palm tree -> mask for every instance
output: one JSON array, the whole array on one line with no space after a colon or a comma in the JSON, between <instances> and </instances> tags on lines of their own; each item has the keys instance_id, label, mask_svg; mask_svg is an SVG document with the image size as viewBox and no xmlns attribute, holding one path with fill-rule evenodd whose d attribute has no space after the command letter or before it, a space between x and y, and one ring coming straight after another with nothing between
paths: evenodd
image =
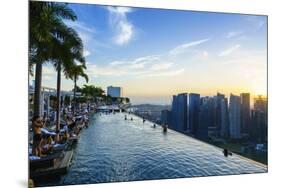
<instances>
[{"instance_id":1,"label":"palm tree","mask_svg":"<svg viewBox=\"0 0 281 188\"><path fill-rule=\"evenodd\" d=\"M63 23L63 19L75 21L74 20L78 19L72 10L68 8L66 4L57 3L49 2L38 2L30 1L30 29L29 60L29 71L31 72L34 65L36 66L35 71L35 82L34 105L34 115L40 115L40 103L41 93L42 71L42 67L43 63L50 61L54 58L53 54L54 50L53 41L61 39L66 30L67 26Z\"/></svg>"},{"instance_id":2,"label":"palm tree","mask_svg":"<svg viewBox=\"0 0 281 188\"><path fill-rule=\"evenodd\" d=\"M74 81L74 87L73 91L74 101L74 107L73 109L74 111L77 105L76 96L77 89L76 91L77 87L77 82L79 78L79 76L83 77L86 80L87 84L89 79L86 73L84 71L86 68L85 64L79 65L74 64L70 69L69 74L68 72L67 78L69 77L70 79Z\"/></svg>"},{"instance_id":3,"label":"palm tree","mask_svg":"<svg viewBox=\"0 0 281 188\"><path fill-rule=\"evenodd\" d=\"M83 85L83 88L81 90L82 95L84 95L88 100L92 100L96 101L97 97L99 97L104 98L105 96L105 92L102 88L98 87L96 87L93 85Z\"/></svg>"},{"instance_id":4,"label":"palm tree","mask_svg":"<svg viewBox=\"0 0 281 188\"><path fill-rule=\"evenodd\" d=\"M74 66L78 66L75 62L81 63L81 67L82 66L85 68L85 59L83 55L83 44L81 39L77 33L76 31L71 28L65 28L66 30L62 39L63 40L56 40L54 43L54 51L53 53L54 57L53 61L56 63L54 63L56 70L57 68L57 100L58 98L57 106L56 111L57 109L56 130L59 131L60 127L60 105L61 83L61 71L63 71L66 78L71 78L73 69Z\"/></svg>"}]
</instances>

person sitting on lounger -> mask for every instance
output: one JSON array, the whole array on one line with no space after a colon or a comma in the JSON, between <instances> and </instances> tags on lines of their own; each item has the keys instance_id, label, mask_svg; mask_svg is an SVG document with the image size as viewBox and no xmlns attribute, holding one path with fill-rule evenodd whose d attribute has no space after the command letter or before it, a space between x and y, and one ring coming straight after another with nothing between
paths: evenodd
<instances>
[{"instance_id":1,"label":"person sitting on lounger","mask_svg":"<svg viewBox=\"0 0 281 188\"><path fill-rule=\"evenodd\" d=\"M40 145L42 140L41 129L42 128L45 126L45 121L44 121L38 116L34 116L32 119L33 135L34 133L33 140L32 154L40 157L41 156L42 156Z\"/></svg>"},{"instance_id":2,"label":"person sitting on lounger","mask_svg":"<svg viewBox=\"0 0 281 188\"><path fill-rule=\"evenodd\" d=\"M44 136L42 137L43 139L40 145L41 149L41 152L44 154L48 154L52 152L53 150L54 141L53 140L51 136L52 135L47 135L49 136Z\"/></svg>"}]
</instances>

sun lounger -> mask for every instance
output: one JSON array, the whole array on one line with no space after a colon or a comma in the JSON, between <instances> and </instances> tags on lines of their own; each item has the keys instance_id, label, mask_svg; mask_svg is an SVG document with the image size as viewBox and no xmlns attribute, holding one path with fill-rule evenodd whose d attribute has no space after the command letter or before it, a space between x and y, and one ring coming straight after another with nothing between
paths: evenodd
<instances>
[{"instance_id":1,"label":"sun lounger","mask_svg":"<svg viewBox=\"0 0 281 188\"><path fill-rule=\"evenodd\" d=\"M29 159L30 169L34 169L50 167L53 166L54 162L54 159L63 157L64 155L63 151L59 152L56 152L48 155L44 157L30 156Z\"/></svg>"}]
</instances>

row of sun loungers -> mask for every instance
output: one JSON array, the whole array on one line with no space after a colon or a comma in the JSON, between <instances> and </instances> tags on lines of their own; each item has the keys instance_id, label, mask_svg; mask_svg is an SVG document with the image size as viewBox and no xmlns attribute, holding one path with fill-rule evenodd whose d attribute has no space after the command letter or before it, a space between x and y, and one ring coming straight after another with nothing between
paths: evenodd
<instances>
[{"instance_id":1,"label":"row of sun loungers","mask_svg":"<svg viewBox=\"0 0 281 188\"><path fill-rule=\"evenodd\" d=\"M65 174L71 163L74 148L79 139L80 135L80 131L87 125L85 125L88 120L88 116L84 113L73 117L74 123L70 125L63 121L61 123L61 128L59 133L61 136L68 132L69 138L62 143L61 142L57 143L52 143L52 149L51 153L50 153L45 156L41 157L32 155L30 148L29 153L29 166L30 172L29 177L34 180L46 177L53 176L59 176ZM55 137L57 135L55 130L48 128L41 128L41 134L47 136ZM74 130L80 130L75 132Z\"/></svg>"}]
</instances>

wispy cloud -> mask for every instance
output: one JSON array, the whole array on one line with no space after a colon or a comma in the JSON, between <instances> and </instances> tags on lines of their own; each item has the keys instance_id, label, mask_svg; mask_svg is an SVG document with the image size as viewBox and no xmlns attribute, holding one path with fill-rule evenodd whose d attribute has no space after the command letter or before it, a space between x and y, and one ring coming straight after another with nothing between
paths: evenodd
<instances>
[{"instance_id":1,"label":"wispy cloud","mask_svg":"<svg viewBox=\"0 0 281 188\"><path fill-rule=\"evenodd\" d=\"M266 17L264 16L248 16L246 20L247 21L248 21L255 30L258 30L263 27L266 23Z\"/></svg>"},{"instance_id":2,"label":"wispy cloud","mask_svg":"<svg viewBox=\"0 0 281 188\"><path fill-rule=\"evenodd\" d=\"M227 56L231 54L235 51L239 49L241 46L240 44L237 44L233 46L220 52L219 55L221 57Z\"/></svg>"},{"instance_id":3,"label":"wispy cloud","mask_svg":"<svg viewBox=\"0 0 281 188\"><path fill-rule=\"evenodd\" d=\"M84 31L90 33L95 33L96 31L97 30L93 27L91 27L87 25L82 22L76 21L71 21L65 20L64 22L69 26L75 28L75 29Z\"/></svg>"},{"instance_id":4,"label":"wispy cloud","mask_svg":"<svg viewBox=\"0 0 281 188\"><path fill-rule=\"evenodd\" d=\"M133 78L149 76L171 76L180 74L183 71L179 71L178 65L175 63L166 61L164 57L157 55L153 55L149 56L140 57L130 60L114 61L105 65L97 65L90 63L87 64L88 70L91 70L87 73L93 76L128 76Z\"/></svg>"},{"instance_id":5,"label":"wispy cloud","mask_svg":"<svg viewBox=\"0 0 281 188\"><path fill-rule=\"evenodd\" d=\"M173 70L169 71L157 72L141 75L144 76L159 77L159 76L163 77L163 76L167 77L165 76L174 76L179 75L183 73L184 73L184 69L182 68L180 69Z\"/></svg>"},{"instance_id":6,"label":"wispy cloud","mask_svg":"<svg viewBox=\"0 0 281 188\"><path fill-rule=\"evenodd\" d=\"M203 51L202 53L203 57L208 57L209 55L210 54L206 51Z\"/></svg>"},{"instance_id":7,"label":"wispy cloud","mask_svg":"<svg viewBox=\"0 0 281 188\"><path fill-rule=\"evenodd\" d=\"M226 34L226 38L233 38L242 34L244 32L240 31L231 31Z\"/></svg>"},{"instance_id":8,"label":"wispy cloud","mask_svg":"<svg viewBox=\"0 0 281 188\"><path fill-rule=\"evenodd\" d=\"M180 45L176 47L171 50L170 50L169 54L172 55L177 55L183 53L188 49L191 47L193 47L204 43L210 40L211 39L207 38L205 39L199 40L183 44Z\"/></svg>"},{"instance_id":9,"label":"wispy cloud","mask_svg":"<svg viewBox=\"0 0 281 188\"><path fill-rule=\"evenodd\" d=\"M84 50L83 53L84 56L86 57L90 55L92 53L88 50Z\"/></svg>"},{"instance_id":10,"label":"wispy cloud","mask_svg":"<svg viewBox=\"0 0 281 188\"><path fill-rule=\"evenodd\" d=\"M175 63L171 62L165 62L167 63L155 64L151 66L151 70L157 71L162 70L166 70L172 68Z\"/></svg>"},{"instance_id":11,"label":"wispy cloud","mask_svg":"<svg viewBox=\"0 0 281 188\"><path fill-rule=\"evenodd\" d=\"M128 21L127 16L128 13L132 12L132 10L131 8L123 7L107 7L107 9L109 12L109 20L110 26L114 29L115 35L113 38L115 44L120 45L120 46L128 43L132 38L134 34L134 25Z\"/></svg>"}]
</instances>

